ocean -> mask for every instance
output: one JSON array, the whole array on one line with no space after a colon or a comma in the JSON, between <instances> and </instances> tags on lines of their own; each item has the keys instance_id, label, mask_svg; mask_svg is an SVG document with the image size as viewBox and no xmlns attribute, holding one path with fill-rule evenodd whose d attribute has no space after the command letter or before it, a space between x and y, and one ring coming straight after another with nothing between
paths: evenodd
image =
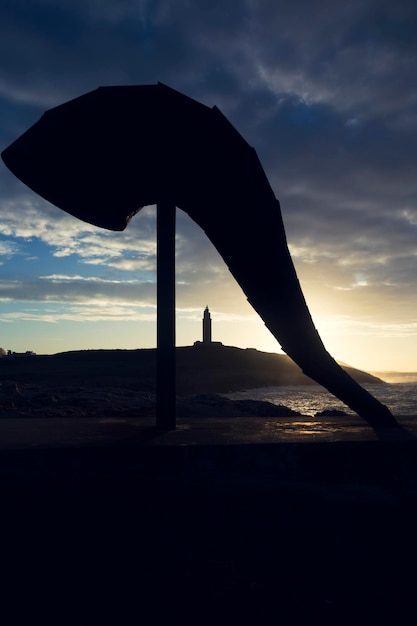
<instances>
[{"instance_id":1,"label":"ocean","mask_svg":"<svg viewBox=\"0 0 417 626\"><path fill-rule=\"evenodd\" d=\"M321 411L331 409L343 410L347 414L355 414L348 407L320 386L313 385L309 386L281 386L260 388L226 394L221 394L233 400L240 399L250 399L267 401L279 405L284 405L305 415L312 416ZM364 385L362 386L390 409L394 416L417 415L417 382L403 382L399 383L387 383Z\"/></svg>"}]
</instances>

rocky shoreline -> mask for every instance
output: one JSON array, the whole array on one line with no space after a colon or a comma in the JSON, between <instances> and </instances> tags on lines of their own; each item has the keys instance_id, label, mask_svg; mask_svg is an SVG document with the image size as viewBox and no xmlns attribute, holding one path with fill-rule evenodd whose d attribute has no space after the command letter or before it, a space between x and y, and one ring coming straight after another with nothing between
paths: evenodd
<instances>
[{"instance_id":1,"label":"rocky shoreline","mask_svg":"<svg viewBox=\"0 0 417 626\"><path fill-rule=\"evenodd\" d=\"M89 417L151 417L155 415L155 394L147 391L134 390L123 387L86 386L78 385L56 385L44 383L24 383L8 380L0 383L0 414L2 418L19 417ZM249 416L268 417L287 417L301 415L285 406L278 406L269 402L250 400L232 400L217 394L198 394L177 399L177 417L245 417Z\"/></svg>"}]
</instances>

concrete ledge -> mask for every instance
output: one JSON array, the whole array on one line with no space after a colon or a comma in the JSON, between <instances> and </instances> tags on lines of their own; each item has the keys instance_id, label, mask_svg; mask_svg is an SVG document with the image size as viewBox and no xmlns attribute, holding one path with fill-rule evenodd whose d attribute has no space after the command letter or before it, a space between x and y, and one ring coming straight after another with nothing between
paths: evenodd
<instances>
[{"instance_id":1,"label":"concrete ledge","mask_svg":"<svg viewBox=\"0 0 417 626\"><path fill-rule=\"evenodd\" d=\"M385 440L394 441L412 439L417 436L417 417L406 416L398 418L401 428L376 432L363 421L354 416L317 418L306 417L276 418L243 417L225 418L177 418L177 429L169 431L157 431L154 418L110 417L98 418L74 417L35 418L27 417L0 418L0 452L4 450L80 447L98 447L120 444L141 447L145 446L168 447L210 445L262 444L373 441Z\"/></svg>"},{"instance_id":2,"label":"concrete ledge","mask_svg":"<svg viewBox=\"0 0 417 626\"><path fill-rule=\"evenodd\" d=\"M283 480L317 482L332 484L354 481L383 485L392 489L415 490L417 482L417 440L414 436L414 420L402 419L403 429L376 433L370 428L353 419L341 421L335 418L323 420L275 419L252 418L179 420L177 431L160 432L154 426L152 420L136 419L89 419L58 418L50 419L0 420L0 480L4 483L18 480L55 482L96 480L141 481L222 481L226 484Z\"/></svg>"},{"instance_id":3,"label":"concrete ledge","mask_svg":"<svg viewBox=\"0 0 417 626\"><path fill-rule=\"evenodd\" d=\"M2 566L7 575L3 588L4 608L11 597L15 617L26 604L33 615L71 616L75 622L81 614L93 621L103 617L119 623L166 620L178 616L201 624L249 622L298 626L390 623L407 624L415 609L417 542L417 443L407 433L377 436L369 429L362 439L346 430L329 440L329 423L321 440L315 432L310 442L306 433L313 425L304 424L304 434L278 439L276 427L254 418L244 422L206 419L199 426L188 420L175 432L158 433L151 423L108 420L92 421L26 420L12 424L0 422L3 444L0 453L0 494L2 505Z\"/></svg>"}]
</instances>

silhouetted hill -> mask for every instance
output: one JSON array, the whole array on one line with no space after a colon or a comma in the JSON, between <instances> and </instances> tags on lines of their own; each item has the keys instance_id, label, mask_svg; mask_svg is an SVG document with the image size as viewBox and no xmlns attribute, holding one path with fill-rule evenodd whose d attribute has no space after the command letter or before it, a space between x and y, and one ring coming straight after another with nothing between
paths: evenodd
<instances>
[{"instance_id":1,"label":"silhouetted hill","mask_svg":"<svg viewBox=\"0 0 417 626\"><path fill-rule=\"evenodd\" d=\"M316 385L315 381L303 374L301 370L287 355L263 352L252 349L247 349L218 345L204 346L200 344L194 347L177 348L177 367L178 387L181 393L195 393L194 389L203 383L204 392L222 392L268 386L305 385ZM382 381L374 376L348 366L343 366L346 371L356 380L360 383L374 383Z\"/></svg>"},{"instance_id":2,"label":"silhouetted hill","mask_svg":"<svg viewBox=\"0 0 417 626\"><path fill-rule=\"evenodd\" d=\"M155 391L156 349L139 349L137 350L96 350L74 351L50 355L13 356L0 359L0 381L11 380L29 383L43 382L100 386L122 386L128 388ZM252 349L244 349L214 344L210 346L201 345L177 348L177 390L179 395L202 393L226 392L268 386L291 385L312 385L316 383L302 373L299 367L286 355L262 352ZM343 366L358 383L381 383L380 379L367 373L347 366Z\"/></svg>"}]
</instances>

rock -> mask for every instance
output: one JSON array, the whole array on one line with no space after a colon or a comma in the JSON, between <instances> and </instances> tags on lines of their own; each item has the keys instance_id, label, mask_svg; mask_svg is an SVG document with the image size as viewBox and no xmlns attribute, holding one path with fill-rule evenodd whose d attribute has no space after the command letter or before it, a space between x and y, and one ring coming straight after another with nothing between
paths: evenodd
<instances>
[{"instance_id":1,"label":"rock","mask_svg":"<svg viewBox=\"0 0 417 626\"><path fill-rule=\"evenodd\" d=\"M6 381L0 385L0 408L9 415L15 411L16 416L37 417L129 417L153 417L155 413L155 395L148 392L135 391L121 387L67 386L43 383L35 384L18 384L12 381ZM217 394L201 394L177 399L177 417L223 417L227 418L244 417L281 417L297 416L301 414L283 406L278 406L270 402L253 400L232 400Z\"/></svg>"},{"instance_id":2,"label":"rock","mask_svg":"<svg viewBox=\"0 0 417 626\"><path fill-rule=\"evenodd\" d=\"M249 400L231 400L223 396L216 394L200 394L186 398L182 398L177 401L177 417L278 417L299 416L299 413L288 408L265 401Z\"/></svg>"},{"instance_id":3,"label":"rock","mask_svg":"<svg viewBox=\"0 0 417 626\"><path fill-rule=\"evenodd\" d=\"M345 412L346 411L335 409L328 409L316 413L313 417L341 417L349 415Z\"/></svg>"}]
</instances>

